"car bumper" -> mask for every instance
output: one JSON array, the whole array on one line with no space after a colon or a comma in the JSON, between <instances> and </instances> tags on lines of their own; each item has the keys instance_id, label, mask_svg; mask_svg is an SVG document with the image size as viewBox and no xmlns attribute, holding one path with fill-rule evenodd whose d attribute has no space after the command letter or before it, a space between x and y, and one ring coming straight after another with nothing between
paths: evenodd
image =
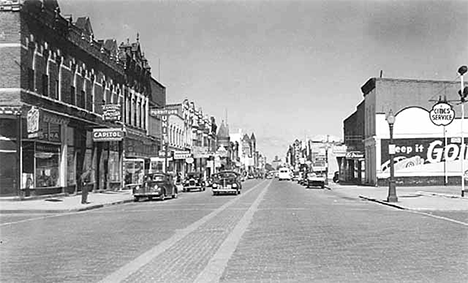
<instances>
[{"instance_id":1,"label":"car bumper","mask_svg":"<svg viewBox=\"0 0 468 283\"><path fill-rule=\"evenodd\" d=\"M186 186L182 187L186 190L189 189L187 190L196 189L200 189L203 187L199 186Z\"/></svg>"},{"instance_id":2,"label":"car bumper","mask_svg":"<svg viewBox=\"0 0 468 283\"><path fill-rule=\"evenodd\" d=\"M149 192L145 193L134 193L133 196L136 197L158 197L162 195L162 193L160 192Z\"/></svg>"},{"instance_id":3,"label":"car bumper","mask_svg":"<svg viewBox=\"0 0 468 283\"><path fill-rule=\"evenodd\" d=\"M236 193L241 189L239 188L213 188L212 191L218 193Z\"/></svg>"}]
</instances>

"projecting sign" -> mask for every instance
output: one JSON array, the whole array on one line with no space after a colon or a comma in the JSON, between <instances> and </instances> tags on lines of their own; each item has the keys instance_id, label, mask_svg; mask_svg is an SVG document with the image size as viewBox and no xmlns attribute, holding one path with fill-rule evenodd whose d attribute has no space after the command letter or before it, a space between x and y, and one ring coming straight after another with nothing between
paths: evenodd
<instances>
[{"instance_id":1,"label":"projecting sign","mask_svg":"<svg viewBox=\"0 0 468 283\"><path fill-rule=\"evenodd\" d=\"M124 137L124 133L122 129L118 128L105 128L101 129L93 129L93 141L97 142L112 141L121 141Z\"/></svg>"},{"instance_id":2,"label":"projecting sign","mask_svg":"<svg viewBox=\"0 0 468 283\"><path fill-rule=\"evenodd\" d=\"M119 104L106 104L102 106L103 112L103 120L108 121L120 121L121 119L121 105Z\"/></svg>"},{"instance_id":3,"label":"projecting sign","mask_svg":"<svg viewBox=\"0 0 468 283\"><path fill-rule=\"evenodd\" d=\"M178 109L168 109L162 108L164 109L150 109L150 115L152 116L169 115L176 115L180 112L179 111Z\"/></svg>"},{"instance_id":4,"label":"projecting sign","mask_svg":"<svg viewBox=\"0 0 468 283\"><path fill-rule=\"evenodd\" d=\"M30 134L37 134L37 133L39 130L39 120L40 114L39 109L34 106L28 111L27 116L27 132Z\"/></svg>"},{"instance_id":5,"label":"projecting sign","mask_svg":"<svg viewBox=\"0 0 468 283\"><path fill-rule=\"evenodd\" d=\"M455 113L450 104L443 102L439 102L434 105L432 109L429 113L430 119L432 123L438 126L446 126L450 124L454 119L455 115Z\"/></svg>"},{"instance_id":6,"label":"projecting sign","mask_svg":"<svg viewBox=\"0 0 468 283\"><path fill-rule=\"evenodd\" d=\"M191 156L191 155L190 151L174 151L174 159L177 159L175 160L190 158Z\"/></svg>"}]
</instances>

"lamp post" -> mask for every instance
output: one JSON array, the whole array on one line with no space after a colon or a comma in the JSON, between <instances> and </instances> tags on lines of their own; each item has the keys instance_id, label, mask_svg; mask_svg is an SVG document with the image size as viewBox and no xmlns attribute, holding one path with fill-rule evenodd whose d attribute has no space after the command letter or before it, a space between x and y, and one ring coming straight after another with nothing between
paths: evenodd
<instances>
[{"instance_id":1,"label":"lamp post","mask_svg":"<svg viewBox=\"0 0 468 283\"><path fill-rule=\"evenodd\" d=\"M389 126L390 140L388 149L390 157L390 170L389 187L387 199L387 202L397 202L398 200L396 193L396 189L394 175L394 162L395 146L393 143L393 128L395 121L395 117L392 111L393 110L390 110L386 118L387 121Z\"/></svg>"},{"instance_id":2,"label":"lamp post","mask_svg":"<svg viewBox=\"0 0 468 283\"><path fill-rule=\"evenodd\" d=\"M461 99L461 153L460 157L461 165L461 194L463 198L465 191L465 186L464 182L465 174L464 162L466 154L466 149L464 143L464 106L466 95L467 94L464 85L463 77L465 73L466 73L468 69L467 66L461 66L458 70L459 75L460 73L460 78L461 86L459 94Z\"/></svg>"}]
</instances>

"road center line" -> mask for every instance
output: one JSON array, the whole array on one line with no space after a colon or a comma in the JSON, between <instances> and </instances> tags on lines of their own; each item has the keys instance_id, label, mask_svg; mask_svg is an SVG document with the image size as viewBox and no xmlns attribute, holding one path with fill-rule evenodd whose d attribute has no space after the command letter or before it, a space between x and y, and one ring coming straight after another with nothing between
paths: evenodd
<instances>
[{"instance_id":1,"label":"road center line","mask_svg":"<svg viewBox=\"0 0 468 283\"><path fill-rule=\"evenodd\" d=\"M213 256L204 269L197 277L194 282L197 283L220 282L219 281L226 267L229 260L233 254L240 240L253 219L253 215L258 209L259 204L263 199L268 187L271 183L271 180L268 185L263 188L261 192L247 211Z\"/></svg>"},{"instance_id":2,"label":"road center line","mask_svg":"<svg viewBox=\"0 0 468 283\"><path fill-rule=\"evenodd\" d=\"M209 214L183 229L177 231L173 236L157 245L112 273L100 281L102 283L106 282L113 283L122 281L148 263L154 258L164 252L186 236L194 231L240 199L246 196L260 186L267 180L263 180L262 182L256 185L250 190L231 200Z\"/></svg>"}]
</instances>

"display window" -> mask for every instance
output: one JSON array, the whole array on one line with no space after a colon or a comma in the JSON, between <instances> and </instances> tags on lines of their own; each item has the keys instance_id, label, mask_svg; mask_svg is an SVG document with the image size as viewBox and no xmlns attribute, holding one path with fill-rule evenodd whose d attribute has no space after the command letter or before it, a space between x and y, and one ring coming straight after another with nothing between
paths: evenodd
<instances>
[{"instance_id":1,"label":"display window","mask_svg":"<svg viewBox=\"0 0 468 283\"><path fill-rule=\"evenodd\" d=\"M76 160L74 142L74 129L70 127L67 127L67 159L67 185L75 185L76 183Z\"/></svg>"},{"instance_id":2,"label":"display window","mask_svg":"<svg viewBox=\"0 0 468 283\"><path fill-rule=\"evenodd\" d=\"M108 177L110 182L119 182L120 180L120 164L119 159L118 142L110 142L110 147L108 163L109 175Z\"/></svg>"},{"instance_id":3,"label":"display window","mask_svg":"<svg viewBox=\"0 0 468 283\"><path fill-rule=\"evenodd\" d=\"M144 165L145 163L143 159L129 159L124 161L125 179L124 181L126 186L133 185L139 185L143 184L143 179L145 171L144 169Z\"/></svg>"},{"instance_id":4,"label":"display window","mask_svg":"<svg viewBox=\"0 0 468 283\"><path fill-rule=\"evenodd\" d=\"M90 180L89 181L90 183L94 183L95 181L95 169L93 166L93 152L92 148L87 148L85 154L83 166L83 173L87 168L91 168Z\"/></svg>"},{"instance_id":5,"label":"display window","mask_svg":"<svg viewBox=\"0 0 468 283\"><path fill-rule=\"evenodd\" d=\"M75 154L74 147L70 147L70 145L67 150L67 185L75 185L76 183L76 177L75 158Z\"/></svg>"},{"instance_id":6,"label":"display window","mask_svg":"<svg viewBox=\"0 0 468 283\"><path fill-rule=\"evenodd\" d=\"M59 167L60 147L59 145L45 144L37 143L36 146L35 156L36 166L36 170L35 174L36 178L36 187L53 187L58 186L59 176Z\"/></svg>"}]
</instances>

